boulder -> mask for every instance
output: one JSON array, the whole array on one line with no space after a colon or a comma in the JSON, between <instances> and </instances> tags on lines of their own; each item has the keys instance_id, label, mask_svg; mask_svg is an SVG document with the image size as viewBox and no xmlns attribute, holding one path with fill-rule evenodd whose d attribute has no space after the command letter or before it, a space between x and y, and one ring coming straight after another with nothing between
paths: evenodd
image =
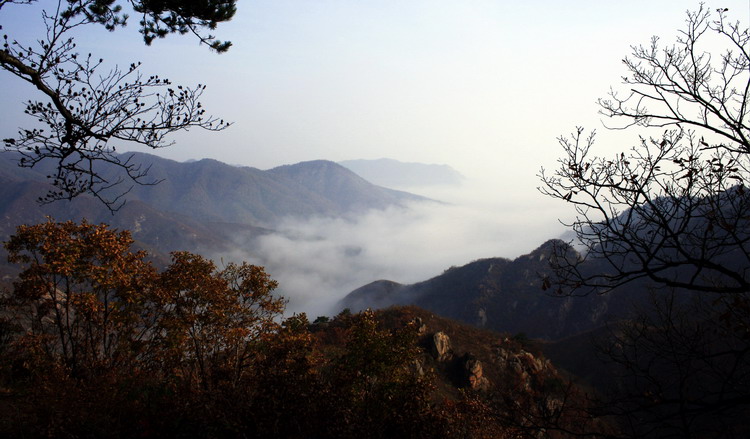
<instances>
[{"instance_id":1,"label":"boulder","mask_svg":"<svg viewBox=\"0 0 750 439\"><path fill-rule=\"evenodd\" d=\"M416 374L417 376L422 377L425 375L424 365L423 360L419 359L415 359L410 365L412 372Z\"/></svg>"},{"instance_id":2,"label":"boulder","mask_svg":"<svg viewBox=\"0 0 750 439\"><path fill-rule=\"evenodd\" d=\"M462 362L466 385L473 390L484 391L489 389L490 383L483 373L483 368L481 362L471 354L468 353L463 356Z\"/></svg>"},{"instance_id":3,"label":"boulder","mask_svg":"<svg viewBox=\"0 0 750 439\"><path fill-rule=\"evenodd\" d=\"M417 333L421 336L427 332L427 325L423 323L423 321L420 317L416 317L412 322L417 329Z\"/></svg>"},{"instance_id":4,"label":"boulder","mask_svg":"<svg viewBox=\"0 0 750 439\"><path fill-rule=\"evenodd\" d=\"M432 355L438 362L442 362L450 360L453 356L452 348L450 339L448 335L441 331L434 333L432 340L431 351Z\"/></svg>"}]
</instances>

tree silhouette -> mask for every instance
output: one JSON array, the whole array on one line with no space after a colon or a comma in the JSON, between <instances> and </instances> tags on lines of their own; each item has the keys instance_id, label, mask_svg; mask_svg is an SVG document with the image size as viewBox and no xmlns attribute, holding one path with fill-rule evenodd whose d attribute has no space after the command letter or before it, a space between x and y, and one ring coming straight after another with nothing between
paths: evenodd
<instances>
[{"instance_id":1,"label":"tree silhouette","mask_svg":"<svg viewBox=\"0 0 750 439\"><path fill-rule=\"evenodd\" d=\"M702 291L737 293L748 291L750 284L746 267L750 265L750 199L744 186L750 167L750 128L747 124L750 83L749 33L737 23L729 23L723 8L713 20L709 11L702 9L687 16L686 26L673 46L661 47L656 36L648 47L634 46L632 56L623 61L628 71L623 82L629 89L625 94L613 90L608 98L599 101L602 114L619 124L615 128L643 127L648 133L658 132L657 137L640 137L636 146L613 157L595 157L594 134L585 135L579 127L572 136L558 139L565 154L558 169L551 174L542 169L542 193L575 205L578 216L571 225L585 250L583 259L560 253L557 266L564 290L588 288L601 292L631 281L644 278L667 286ZM607 273L589 273L580 269L586 259L607 260ZM716 49L717 41L724 45Z\"/></svg>"},{"instance_id":2,"label":"tree silhouette","mask_svg":"<svg viewBox=\"0 0 750 439\"><path fill-rule=\"evenodd\" d=\"M746 326L750 320L748 295L739 295L714 297L702 295L684 301L679 292L672 291L666 294L653 294L650 304L644 306L634 319L614 326L607 339L601 341L598 347L609 368L617 378L617 387L608 390L606 397L595 405L600 410L599 415L611 415L620 420L623 435L627 437L681 438L704 437L741 438L750 434L743 420L750 405L750 340Z\"/></svg>"},{"instance_id":3,"label":"tree silhouette","mask_svg":"<svg viewBox=\"0 0 750 439\"><path fill-rule=\"evenodd\" d=\"M750 33L737 22L729 22L726 8L713 13L702 5L696 12L687 12L686 24L673 45L662 45L655 36L647 46L633 46L631 56L623 60L627 73L623 80L626 91L611 90L608 98L599 100L600 112L608 118L608 128L622 130L637 128L642 131L634 148L611 157L595 156L595 135L577 127L572 136L558 138L564 154L555 172L541 171L542 193L574 205L578 215L572 225L583 254L561 245L552 261L558 276L544 283L560 295L602 293L625 286L653 289L655 297L650 306L641 308L635 319L614 327L603 353L622 375L619 388L603 403L602 412L618 416L625 426L623 432L639 437L743 437L747 432L737 428L750 400L746 380L750 369L747 331L750 279L750 194L745 185L750 173L750 127L747 122L750 100Z\"/></svg>"},{"instance_id":4,"label":"tree silhouette","mask_svg":"<svg viewBox=\"0 0 750 439\"><path fill-rule=\"evenodd\" d=\"M47 176L54 188L38 200L44 202L73 198L82 194L91 194L103 202L110 210L115 211L121 207L128 189L112 189L128 180L140 184L156 184L156 180L146 178L148 169L132 163L129 157L116 154L117 143L134 143L156 149L171 145L168 136L175 132L195 127L216 131L226 128L230 124L206 114L199 100L206 86L199 83L196 87L175 86L167 79L141 73L140 63L133 63L124 68L104 69L104 58L78 53L72 31L90 25L101 25L111 31L126 25L128 18L119 2L114 0L58 0L56 5L41 14L47 32L32 43L18 40L5 34L0 52L0 67L14 76L34 86L39 93L39 99L30 99L26 104L25 113L35 118L38 126L20 129L16 138L4 138L5 149L20 152L19 166L33 167L44 161L54 161L56 169ZM235 10L235 0L150 1L127 1L140 16L140 30L147 45L172 33L191 33L217 52L225 52L232 43L217 40L211 35L202 33L202 29L214 29L218 23L231 19ZM105 178L99 170L105 163L122 169L123 173L114 180ZM36 0L2 0L0 4L0 13L7 7L25 7Z\"/></svg>"}]
</instances>

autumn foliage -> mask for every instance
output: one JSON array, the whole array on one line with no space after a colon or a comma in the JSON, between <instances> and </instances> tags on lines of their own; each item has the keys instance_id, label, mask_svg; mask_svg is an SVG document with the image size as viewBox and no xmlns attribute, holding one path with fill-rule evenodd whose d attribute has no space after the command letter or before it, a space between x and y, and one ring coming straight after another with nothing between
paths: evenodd
<instances>
[{"instance_id":1,"label":"autumn foliage","mask_svg":"<svg viewBox=\"0 0 750 439\"><path fill-rule=\"evenodd\" d=\"M571 419L559 389L545 393L530 383L520 394L511 383L498 383L491 392L480 393L446 385L441 376L454 366L438 365L423 344L428 337L412 312L351 314L347 312L311 325L304 314L282 319L285 301L272 293L277 285L260 266L229 263L221 269L208 259L186 252L173 252L171 264L159 271L148 259L146 253L131 250L133 241L128 231L115 231L104 225L47 222L19 228L6 244L10 260L23 269L13 287L3 293L0 314L0 435L6 437L231 437L328 438L455 437L561 437L556 431ZM555 408L550 416L537 416L540 406ZM555 378L547 370L533 380ZM534 423L525 418L534 413Z\"/></svg>"}]
</instances>

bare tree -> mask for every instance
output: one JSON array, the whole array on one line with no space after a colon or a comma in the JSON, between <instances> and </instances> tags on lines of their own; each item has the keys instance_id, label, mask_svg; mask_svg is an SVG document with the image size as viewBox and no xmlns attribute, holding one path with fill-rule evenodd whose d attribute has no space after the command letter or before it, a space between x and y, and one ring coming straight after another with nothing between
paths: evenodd
<instances>
[{"instance_id":1,"label":"bare tree","mask_svg":"<svg viewBox=\"0 0 750 439\"><path fill-rule=\"evenodd\" d=\"M147 169L131 162L129 157L116 153L117 142L141 144L154 149L172 145L168 138L171 133L195 127L211 130L223 130L229 123L206 114L199 100L206 86L200 84L195 87L174 86L168 79L141 74L140 63L132 63L126 68L103 69L103 58L78 54L72 31L90 25L102 25L110 31L126 25L128 17L117 0L58 0L53 8L42 12L46 32L33 45L3 34L3 46L0 52L0 68L33 85L39 93L39 99L30 99L26 104L25 113L35 118L40 125L20 129L16 138L4 138L5 149L20 152L20 167L33 167L44 161L55 161L55 171L48 176L54 188L39 200L43 202L73 198L82 194L92 194L114 212L124 204L123 195L129 190L111 190L127 180L140 184L155 184L155 180L146 179ZM140 30L147 44L174 32L195 34L201 42L218 52L226 51L232 43L216 40L213 36L200 33L203 28L214 29L218 22L229 20L234 15L234 0L153 1L149 0L131 0L126 3L141 15ZM119 168L124 172L114 179L104 177L100 167L106 163ZM36 0L2 0L0 4L0 12L9 6L24 7Z\"/></svg>"},{"instance_id":2,"label":"bare tree","mask_svg":"<svg viewBox=\"0 0 750 439\"><path fill-rule=\"evenodd\" d=\"M616 288L651 288L655 295L651 304L638 310L633 319L613 327L601 352L619 374L614 390L598 403L599 415L618 417L623 437L748 437L742 421L750 409L750 268L750 192L745 183L750 177L750 127L747 120L750 102L750 33L737 22L729 22L726 8L711 12L702 5L696 12L688 12L685 27L672 45L662 45L655 36L648 46L633 46L631 56L623 60L627 73L623 80L625 91L611 90L608 98L599 100L600 112L608 118L607 128L616 130L641 129L636 145L611 157L596 156L595 133L586 134L580 127L570 136L558 138L564 154L556 171L541 171L542 193L575 205L577 216L571 225L583 250L580 254L560 245L552 264L558 275L544 283L559 294L601 294Z\"/></svg>"},{"instance_id":3,"label":"bare tree","mask_svg":"<svg viewBox=\"0 0 750 439\"><path fill-rule=\"evenodd\" d=\"M662 47L655 36L648 47L634 45L631 57L623 59L629 75L623 78L628 90L624 93L612 90L607 98L599 101L601 113L612 120L614 129L641 127L651 132L660 131L656 137L640 136L636 146L613 157L594 156L594 131L587 136L580 127L569 137L558 138L564 152L558 169L551 173L541 170L542 192L575 205L578 217L571 225L585 249L582 259L562 252L558 256L559 291L605 291L637 279L647 279L666 286L723 293L742 293L750 290L750 197L744 183L750 175L750 128L747 121L750 84L750 34L737 23L728 23L725 9L718 10L715 19L703 7L687 14L686 29L680 32L675 45ZM583 268L590 259L607 261L607 271L588 272Z\"/></svg>"}]
</instances>

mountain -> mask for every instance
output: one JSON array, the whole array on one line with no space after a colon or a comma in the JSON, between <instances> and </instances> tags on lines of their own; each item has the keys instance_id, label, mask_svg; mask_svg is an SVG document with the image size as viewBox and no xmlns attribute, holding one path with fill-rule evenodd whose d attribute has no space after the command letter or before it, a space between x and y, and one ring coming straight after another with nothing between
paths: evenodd
<instances>
[{"instance_id":1,"label":"mountain","mask_svg":"<svg viewBox=\"0 0 750 439\"><path fill-rule=\"evenodd\" d=\"M448 165L413 163L407 163L385 158L374 160L348 160L337 163L351 170L365 179L377 185L395 188L406 188L423 186L446 185L461 185L465 177Z\"/></svg>"},{"instance_id":2,"label":"mountain","mask_svg":"<svg viewBox=\"0 0 750 439\"><path fill-rule=\"evenodd\" d=\"M231 222L271 227L284 217L339 216L358 212L368 209L381 209L391 205L402 205L410 201L425 199L414 195L383 188L370 183L343 167L328 161L313 161L284 166L265 171L249 167L237 167L209 159L188 163L180 163L145 154L134 154L132 162L150 166L149 176L163 181L155 186L135 186L128 196L130 200L139 200L165 210L190 216L199 220Z\"/></svg>"},{"instance_id":3,"label":"mountain","mask_svg":"<svg viewBox=\"0 0 750 439\"><path fill-rule=\"evenodd\" d=\"M113 229L130 230L137 248L147 250L156 263L164 263L169 260L168 252L176 250L189 250L198 252L202 250L219 251L233 250L238 234L246 239L269 232L269 230L251 225L197 221L187 216L163 211L138 200L129 201L114 215L110 212L96 199L84 195L68 202L62 201L44 205L38 204L35 199L49 189L49 185L40 181L28 180L13 180L4 173L0 173L0 240L4 241L9 236L15 232L17 226L23 224L34 224L44 222L48 216L58 221L72 220L78 222L85 219L91 223L108 223ZM16 274L15 268L0 263L0 273L5 276ZM0 261L5 262L5 250L0 246Z\"/></svg>"},{"instance_id":4,"label":"mountain","mask_svg":"<svg viewBox=\"0 0 750 439\"><path fill-rule=\"evenodd\" d=\"M379 356L372 354L369 348L376 345L376 353L389 352L405 329L412 331L417 349L400 351L390 362L402 360L411 352L417 353L406 365L400 365L401 370L409 370L432 381L430 400L438 404L450 401L454 411L462 406L480 409L467 417L470 422L457 430L442 426L437 433L416 436L423 437L448 437L451 431L459 431L459 437L548 437L545 433L557 429L570 433L549 436L554 437L578 437L574 432L593 431L608 433L613 431L612 424L580 415L590 406L577 384L567 382L566 375L542 355L536 343L529 340L474 327L435 314L416 307L392 307L383 310L353 314L344 311L332 319L320 317L309 329L316 337L316 344L329 352L342 352L352 348L356 354L347 356L347 364L365 364L364 370L387 370L388 365L379 364ZM342 336L364 316L372 316L377 323L380 334L372 331L353 339ZM389 407L397 403L397 387L391 386L387 395ZM369 380L367 389L383 382L382 378ZM366 355L364 363L357 363L358 355ZM413 387L410 393L415 398L420 392ZM492 428L498 420L505 428ZM405 431L402 427L395 435L401 437ZM471 403L464 406L468 395ZM336 375L341 375L344 370L338 369ZM365 372L357 372L357 376L363 376ZM368 401L368 409L374 403Z\"/></svg>"},{"instance_id":5,"label":"mountain","mask_svg":"<svg viewBox=\"0 0 750 439\"><path fill-rule=\"evenodd\" d=\"M43 163L33 169L19 169L12 153L0 154L0 235L9 236L17 225L43 222L47 215L61 221L86 219L93 223L106 222L119 229L130 229L141 247L162 256L177 249L216 251L228 250L248 242L252 237L269 232L284 217L339 216L427 199L418 196L373 185L342 166L326 161L306 162L265 171L254 168L231 166L211 159L182 163L147 154L133 153L130 162L149 169L149 178L162 181L155 185L134 185L127 195L127 203L114 216L97 200L88 196L80 196L73 200L40 205L35 201L50 189L46 177L53 169L51 164ZM102 166L101 175L110 181L116 180L119 169L113 166ZM128 186L119 186L117 190L127 190Z\"/></svg>"},{"instance_id":6,"label":"mountain","mask_svg":"<svg viewBox=\"0 0 750 439\"><path fill-rule=\"evenodd\" d=\"M383 308L393 305L414 305L443 316L481 327L503 332L522 333L530 337L554 340L574 335L600 327L611 321L623 317L632 302L640 302L646 298L648 292L636 285L618 292L604 295L593 294L583 297L557 297L544 290L542 286L544 277L553 275L548 262L555 246L568 246L563 241L550 240L529 254L511 260L502 258L492 258L477 260L461 267L452 267L440 275L422 282L407 285L385 280L376 281L352 291L340 302L340 306L354 311L369 308ZM575 252L572 247L566 251Z\"/></svg>"},{"instance_id":7,"label":"mountain","mask_svg":"<svg viewBox=\"0 0 750 439\"><path fill-rule=\"evenodd\" d=\"M427 199L416 195L375 186L337 163L322 160L300 163L264 171L256 168L231 166L211 159L182 163L143 153L132 153L130 163L148 170L149 181L162 181L155 185L134 185L127 195L128 202L140 201L163 211L183 215L199 221L212 221L271 226L283 217L338 216L370 209L380 209L393 205L402 205L410 201ZM46 182L45 176L53 169L51 164L43 163L33 170L18 169L11 153L0 156L0 177L23 181L28 180ZM115 181L121 169L105 164L99 173L108 181ZM120 192L128 187L124 185L113 189Z\"/></svg>"},{"instance_id":8,"label":"mountain","mask_svg":"<svg viewBox=\"0 0 750 439\"><path fill-rule=\"evenodd\" d=\"M375 185L348 169L339 164L330 161L318 160L283 166L272 169L267 172L277 177L290 180L319 195L335 204L337 210L344 212L375 208L383 208L393 205L400 205L409 201L425 201L425 198L405 192L388 189Z\"/></svg>"}]
</instances>

